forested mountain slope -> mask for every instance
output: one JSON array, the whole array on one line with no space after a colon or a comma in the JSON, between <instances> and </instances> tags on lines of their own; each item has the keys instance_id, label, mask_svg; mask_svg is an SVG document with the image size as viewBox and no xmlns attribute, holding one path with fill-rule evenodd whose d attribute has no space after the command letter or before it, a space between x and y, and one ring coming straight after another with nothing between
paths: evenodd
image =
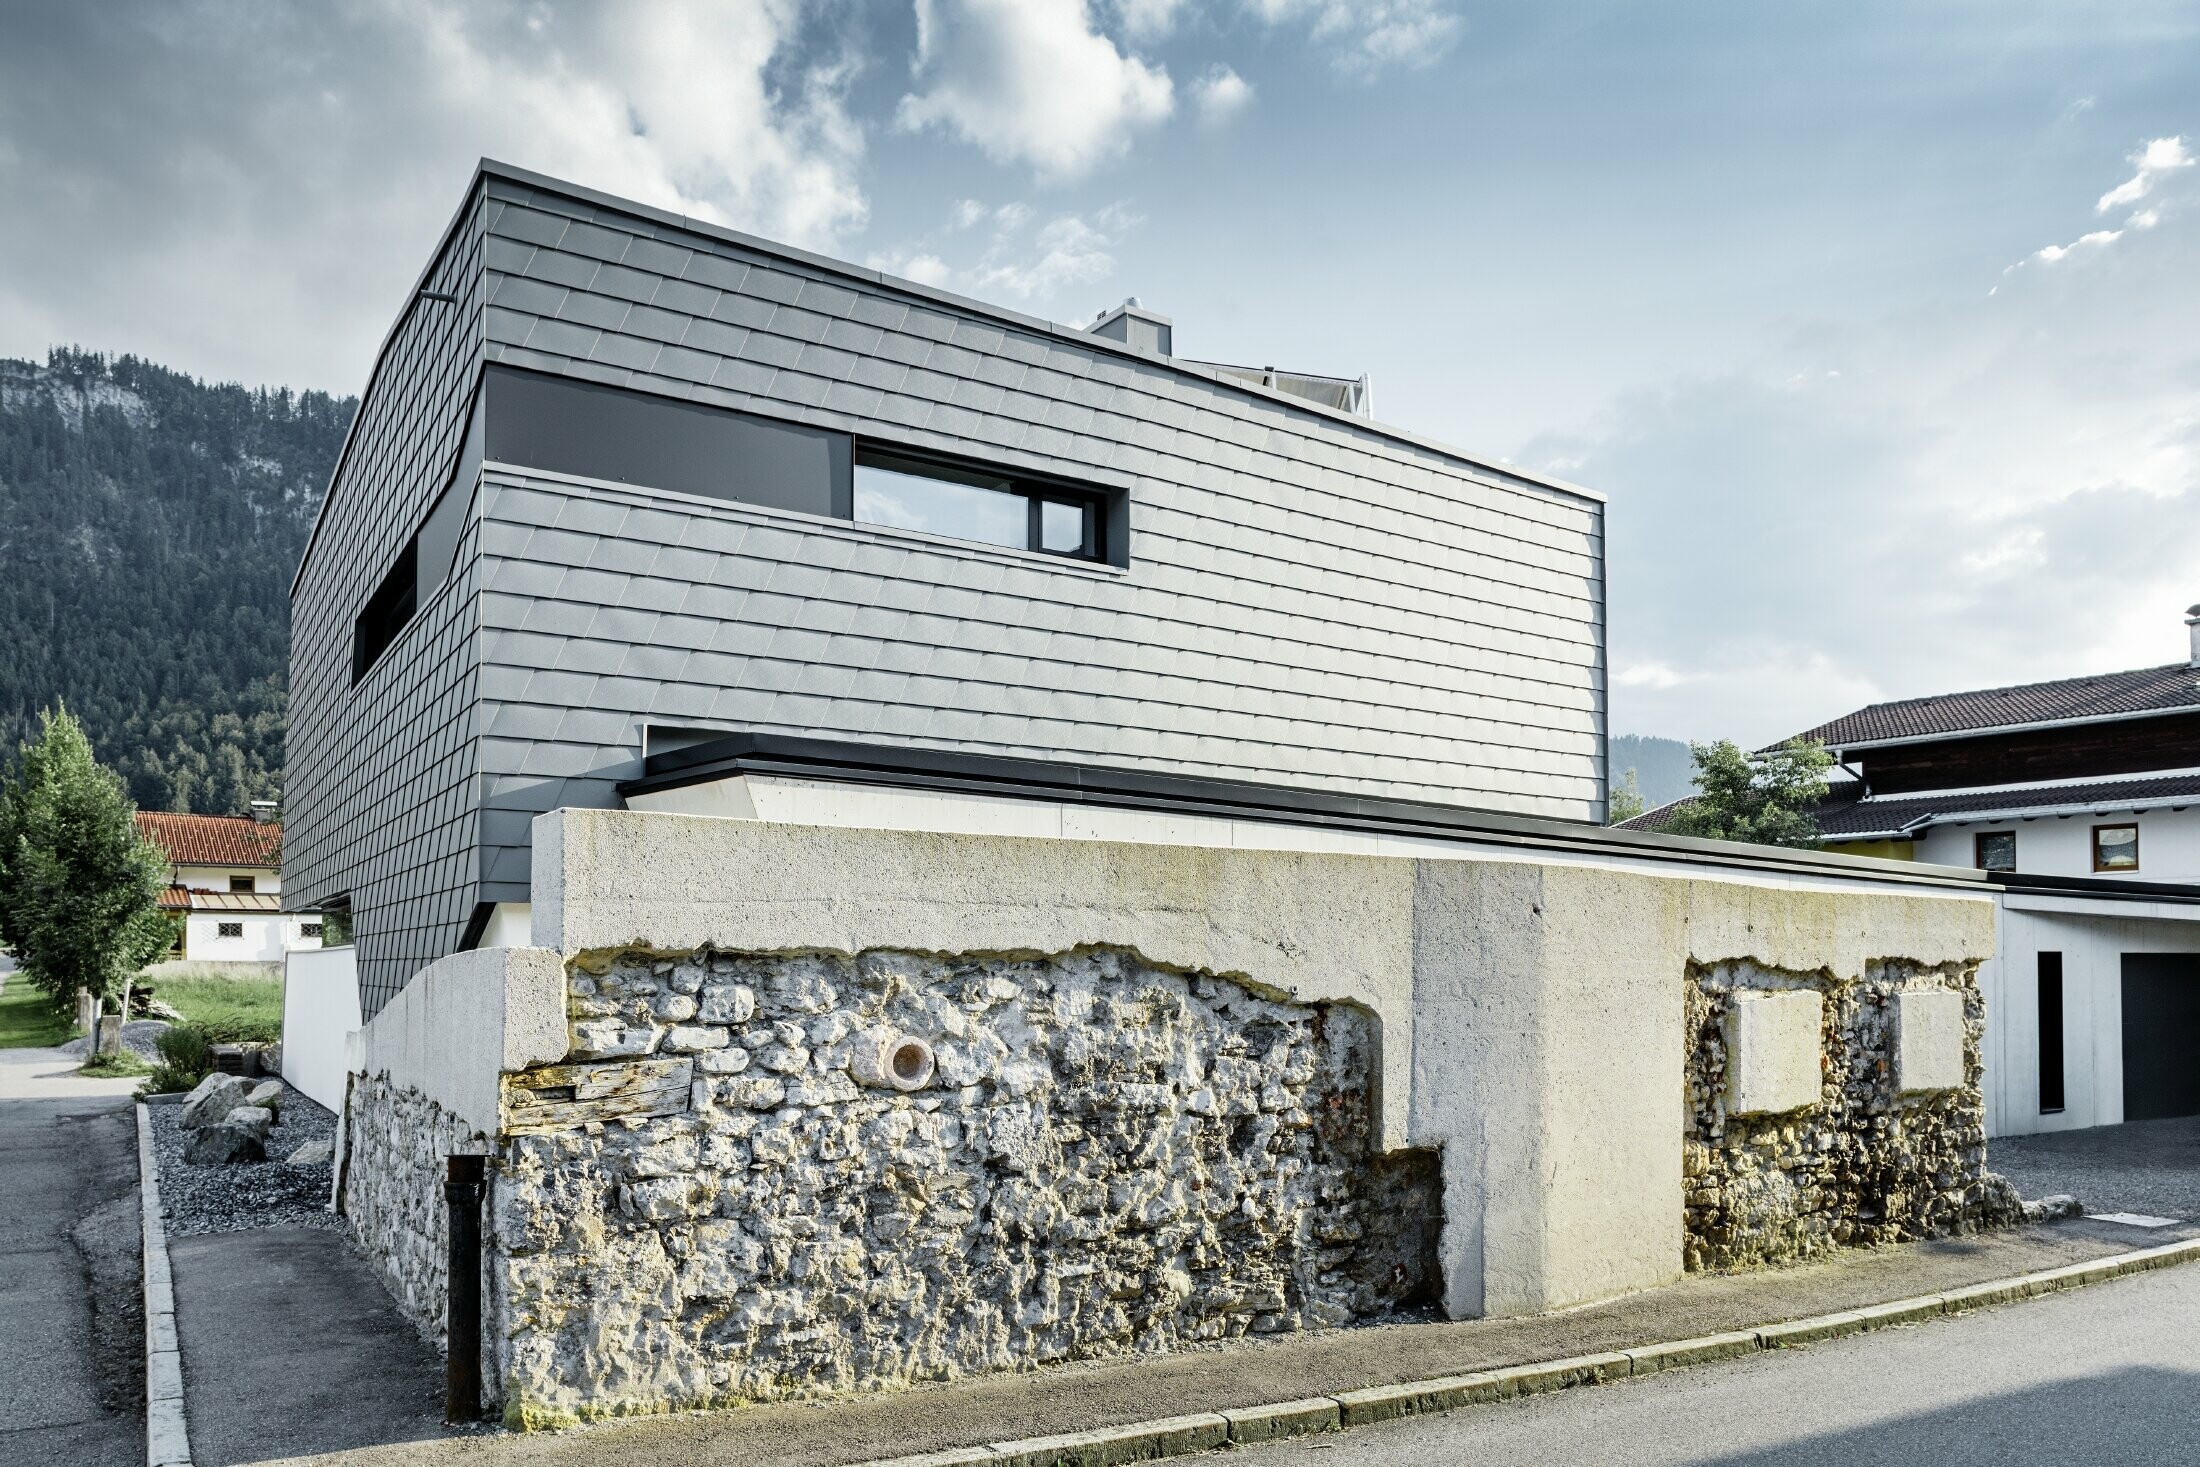
<instances>
[{"instance_id":1,"label":"forested mountain slope","mask_svg":"<svg viewBox=\"0 0 2200 1467\"><path fill-rule=\"evenodd\" d=\"M0 359L0 675L0 752L11 762L42 708L62 699L83 722L101 759L121 771L141 808L236 814L280 788L285 723L289 584L357 399L206 383L138 359L56 349L45 364Z\"/></svg>"}]
</instances>

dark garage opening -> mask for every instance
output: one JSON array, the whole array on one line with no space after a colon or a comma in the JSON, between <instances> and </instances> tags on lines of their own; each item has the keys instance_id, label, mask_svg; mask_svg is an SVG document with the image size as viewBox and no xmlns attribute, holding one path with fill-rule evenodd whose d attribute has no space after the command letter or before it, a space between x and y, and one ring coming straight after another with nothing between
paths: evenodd
<instances>
[{"instance_id":1,"label":"dark garage opening","mask_svg":"<svg viewBox=\"0 0 2200 1467\"><path fill-rule=\"evenodd\" d=\"M2200 1114L2200 954L2124 954L2121 975L2125 1120L2132 1121Z\"/></svg>"}]
</instances>

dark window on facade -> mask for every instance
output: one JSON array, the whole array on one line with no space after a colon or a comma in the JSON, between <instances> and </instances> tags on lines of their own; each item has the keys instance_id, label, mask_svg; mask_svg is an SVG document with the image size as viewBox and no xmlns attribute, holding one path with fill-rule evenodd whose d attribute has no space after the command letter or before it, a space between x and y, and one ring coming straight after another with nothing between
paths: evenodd
<instances>
[{"instance_id":1,"label":"dark window on facade","mask_svg":"<svg viewBox=\"0 0 2200 1467\"><path fill-rule=\"evenodd\" d=\"M305 923L300 926L299 933L301 940L320 940L323 935L323 926L319 923Z\"/></svg>"},{"instance_id":2,"label":"dark window on facade","mask_svg":"<svg viewBox=\"0 0 2200 1467\"><path fill-rule=\"evenodd\" d=\"M241 939L243 935L243 925L241 921L222 921L217 924L217 937L223 939Z\"/></svg>"},{"instance_id":3,"label":"dark window on facade","mask_svg":"<svg viewBox=\"0 0 2200 1467\"><path fill-rule=\"evenodd\" d=\"M351 946L354 942L354 925L349 896L337 898L323 905L320 913L321 921L320 934L325 947Z\"/></svg>"},{"instance_id":4,"label":"dark window on facade","mask_svg":"<svg viewBox=\"0 0 2200 1467\"><path fill-rule=\"evenodd\" d=\"M2139 831L2135 823L2094 826L2092 830L2093 854L2093 868L2096 873L2119 873L2136 872L2139 868Z\"/></svg>"},{"instance_id":5,"label":"dark window on facade","mask_svg":"<svg viewBox=\"0 0 2200 1467\"><path fill-rule=\"evenodd\" d=\"M1095 560L1103 558L1102 500L1095 496L993 470L941 463L857 446L853 475L853 517L858 521L1017 549Z\"/></svg>"},{"instance_id":6,"label":"dark window on facade","mask_svg":"<svg viewBox=\"0 0 2200 1467\"><path fill-rule=\"evenodd\" d=\"M230 893L252 893L255 889L254 878L250 875L231 874L228 879Z\"/></svg>"},{"instance_id":7,"label":"dark window on facade","mask_svg":"<svg viewBox=\"0 0 2200 1467\"><path fill-rule=\"evenodd\" d=\"M2038 978L2039 1108L2042 1113L2058 1113L2065 1109L2063 953L2042 951L2037 956Z\"/></svg>"},{"instance_id":8,"label":"dark window on facade","mask_svg":"<svg viewBox=\"0 0 2200 1467\"><path fill-rule=\"evenodd\" d=\"M1986 832L1975 835L1975 867L1989 871L2017 871L2016 848L2017 838L2015 832Z\"/></svg>"},{"instance_id":9,"label":"dark window on facade","mask_svg":"<svg viewBox=\"0 0 2200 1467\"><path fill-rule=\"evenodd\" d=\"M352 678L355 685L390 646L410 620L416 607L417 542L409 540L356 619Z\"/></svg>"}]
</instances>

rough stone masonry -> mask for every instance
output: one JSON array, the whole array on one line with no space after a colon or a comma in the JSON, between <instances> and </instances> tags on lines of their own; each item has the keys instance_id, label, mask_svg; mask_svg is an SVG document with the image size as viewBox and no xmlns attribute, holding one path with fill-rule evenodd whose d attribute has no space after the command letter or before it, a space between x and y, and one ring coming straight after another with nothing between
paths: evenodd
<instances>
[{"instance_id":1,"label":"rough stone masonry","mask_svg":"<svg viewBox=\"0 0 2200 1467\"><path fill-rule=\"evenodd\" d=\"M1894 960L1869 963L1860 979L1841 981L1825 970L1801 974L1735 961L1689 966L1686 994L1688 1035L1685 1264L1691 1270L1800 1260L1832 1249L1964 1233L2017 1221L2023 1204L2006 1182L1985 1170L1986 1141L1980 1083L1984 1009L1973 962L1927 966Z\"/></svg>"},{"instance_id":2,"label":"rough stone masonry","mask_svg":"<svg viewBox=\"0 0 2200 1467\"><path fill-rule=\"evenodd\" d=\"M1374 1148L1372 1019L1350 1004L1296 1004L1232 980L1160 969L1121 949L1085 949L1050 957L613 952L584 955L569 965L570 1054L506 1077L487 1262L494 1377L514 1424L735 1403L944 1377L1366 1319L1432 1299L1440 1206L1434 1154ZM448 1151L488 1145L424 1099L366 1079L355 1085L347 1199L354 1226L408 1312L432 1333L442 1318L441 1231L432 1179Z\"/></svg>"}]
</instances>

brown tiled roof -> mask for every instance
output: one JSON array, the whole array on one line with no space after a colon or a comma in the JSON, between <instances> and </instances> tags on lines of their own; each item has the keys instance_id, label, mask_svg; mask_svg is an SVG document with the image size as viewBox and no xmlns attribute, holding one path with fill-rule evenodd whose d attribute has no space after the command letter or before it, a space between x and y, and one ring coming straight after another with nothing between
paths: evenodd
<instances>
[{"instance_id":1,"label":"brown tiled roof","mask_svg":"<svg viewBox=\"0 0 2200 1467\"><path fill-rule=\"evenodd\" d=\"M172 864L274 868L281 865L281 824L257 822L249 818L139 811L136 817L142 834L165 850Z\"/></svg>"},{"instance_id":2,"label":"brown tiled roof","mask_svg":"<svg viewBox=\"0 0 2200 1467\"><path fill-rule=\"evenodd\" d=\"M1856 745L2032 724L2079 721L2126 715L2200 708L2200 672L2185 662L2155 668L1874 704L1800 734L1837 749Z\"/></svg>"},{"instance_id":3,"label":"brown tiled roof","mask_svg":"<svg viewBox=\"0 0 2200 1467\"><path fill-rule=\"evenodd\" d=\"M178 885L172 885L165 889L158 901L159 908L164 911L211 913L260 913L273 914L281 911L281 897L274 893L240 893L194 890Z\"/></svg>"}]
</instances>

